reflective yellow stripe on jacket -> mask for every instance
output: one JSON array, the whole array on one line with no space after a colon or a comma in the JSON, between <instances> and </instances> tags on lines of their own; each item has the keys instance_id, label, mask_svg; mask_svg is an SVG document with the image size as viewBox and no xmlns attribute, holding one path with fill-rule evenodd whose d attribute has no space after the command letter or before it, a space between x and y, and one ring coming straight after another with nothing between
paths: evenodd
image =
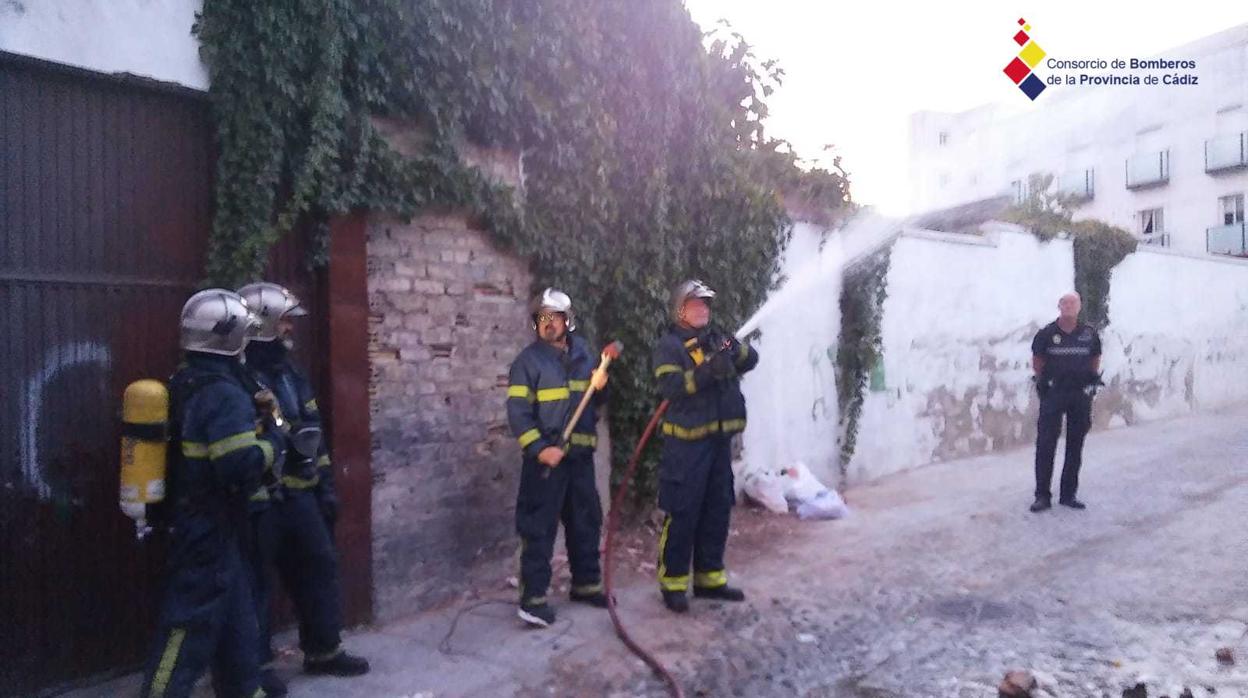
<instances>
[{"instance_id":1,"label":"reflective yellow stripe on jacket","mask_svg":"<svg viewBox=\"0 0 1248 698\"><path fill-rule=\"evenodd\" d=\"M510 385L508 388L508 399L516 398L525 400L532 403L534 400L531 390L526 385Z\"/></svg>"},{"instance_id":2,"label":"reflective yellow stripe on jacket","mask_svg":"<svg viewBox=\"0 0 1248 698\"><path fill-rule=\"evenodd\" d=\"M310 478L304 478L293 475L283 475L281 479L282 485L290 489L309 489L315 487L319 482L319 475L315 475Z\"/></svg>"},{"instance_id":3,"label":"reflective yellow stripe on jacket","mask_svg":"<svg viewBox=\"0 0 1248 698\"><path fill-rule=\"evenodd\" d=\"M654 373L654 378L659 378L668 373L680 373L681 371L679 366L672 364L662 364L655 368Z\"/></svg>"},{"instance_id":4,"label":"reflective yellow stripe on jacket","mask_svg":"<svg viewBox=\"0 0 1248 698\"><path fill-rule=\"evenodd\" d=\"M566 400L570 398L570 389L566 386L561 387L542 389L537 390L537 402L549 402L561 400Z\"/></svg>"},{"instance_id":5,"label":"reflective yellow stripe on jacket","mask_svg":"<svg viewBox=\"0 0 1248 698\"><path fill-rule=\"evenodd\" d=\"M745 419L733 419L731 420L715 421L694 427L683 427L665 421L662 425L663 434L684 440L698 440L717 433L724 433L729 434L743 431L747 423Z\"/></svg>"},{"instance_id":6,"label":"reflective yellow stripe on jacket","mask_svg":"<svg viewBox=\"0 0 1248 698\"><path fill-rule=\"evenodd\" d=\"M207 444L197 442L183 441L181 445L182 455L188 458L209 459L216 460L236 451L254 446L260 448L264 455L265 467L271 466L274 461L274 455L272 446L267 440L259 439L253 431L247 431Z\"/></svg>"},{"instance_id":7,"label":"reflective yellow stripe on jacket","mask_svg":"<svg viewBox=\"0 0 1248 698\"><path fill-rule=\"evenodd\" d=\"M522 433L518 438L518 441L521 448L525 448L537 440L541 437L540 431L535 428Z\"/></svg>"}]
</instances>

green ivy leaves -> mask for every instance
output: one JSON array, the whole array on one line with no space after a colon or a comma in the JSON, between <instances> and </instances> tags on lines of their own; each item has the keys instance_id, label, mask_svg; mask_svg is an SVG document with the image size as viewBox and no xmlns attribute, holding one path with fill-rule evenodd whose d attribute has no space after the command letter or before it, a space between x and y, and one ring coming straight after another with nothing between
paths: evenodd
<instances>
[{"instance_id":1,"label":"green ivy leaves","mask_svg":"<svg viewBox=\"0 0 1248 698\"><path fill-rule=\"evenodd\" d=\"M667 289L682 278L701 277L719 290L715 319L731 330L760 304L772 280L790 225L781 199L794 195L811 207L831 212L850 205L848 178L837 162L832 171L808 168L781 142L764 137L765 101L784 76L773 62L759 62L739 34L704 37L679 0L419 0L305 0L299 3L257 3L246 0L206 0L195 27L210 74L219 153L215 216L207 274L214 283L233 285L260 274L273 244L302 221L314 222L323 264L327 216L362 208L410 216L429 206L463 209L503 247L529 259L537 286L557 285L574 296L587 332L599 342L622 338L630 351L613 369L612 431L619 444L633 444L655 404L648 352L664 323ZM454 144L463 140L523 152L524 199L461 162ZM423 153L412 159L396 154L373 128L373 114L419 123L430 134ZM647 460L642 483L652 482L653 465ZM618 462L629 454L625 445L615 451Z\"/></svg>"},{"instance_id":2,"label":"green ivy leaves","mask_svg":"<svg viewBox=\"0 0 1248 698\"><path fill-rule=\"evenodd\" d=\"M1101 330L1109 324L1108 310L1110 283L1113 268L1137 248L1137 240L1127 231L1097 220L1073 221L1073 202L1071 198L1051 191L1053 175L1033 175L1029 180L1027 198L1006 211L1004 218L1027 228L1040 240L1047 241L1062 233L1071 235L1075 270L1075 290L1080 294L1083 306L1082 319Z\"/></svg>"},{"instance_id":3,"label":"green ivy leaves","mask_svg":"<svg viewBox=\"0 0 1248 698\"><path fill-rule=\"evenodd\" d=\"M840 472L842 484L846 481L849 464L856 448L856 440L867 387L872 370L882 356L882 329L883 303L887 296L887 279L891 257L891 244L847 268L844 273L840 300L841 330L836 353L837 390L841 436Z\"/></svg>"}]
</instances>

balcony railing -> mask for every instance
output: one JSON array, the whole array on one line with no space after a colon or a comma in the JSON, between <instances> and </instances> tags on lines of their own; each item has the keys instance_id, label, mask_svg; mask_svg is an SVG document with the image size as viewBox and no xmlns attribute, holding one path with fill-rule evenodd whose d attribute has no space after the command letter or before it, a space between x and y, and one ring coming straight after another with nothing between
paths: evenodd
<instances>
[{"instance_id":1,"label":"balcony railing","mask_svg":"<svg viewBox=\"0 0 1248 698\"><path fill-rule=\"evenodd\" d=\"M1170 247L1170 236L1168 232L1162 231L1151 233L1137 235L1140 244L1147 245L1151 245L1163 247Z\"/></svg>"},{"instance_id":2,"label":"balcony railing","mask_svg":"<svg viewBox=\"0 0 1248 698\"><path fill-rule=\"evenodd\" d=\"M1214 254L1218 254L1238 256L1248 256L1248 226L1243 222L1207 228L1207 251Z\"/></svg>"},{"instance_id":3,"label":"balcony railing","mask_svg":"<svg viewBox=\"0 0 1248 698\"><path fill-rule=\"evenodd\" d=\"M1248 167L1248 133L1241 132L1218 137L1205 141L1205 172L1212 173L1233 170Z\"/></svg>"},{"instance_id":4,"label":"balcony railing","mask_svg":"<svg viewBox=\"0 0 1248 698\"><path fill-rule=\"evenodd\" d=\"M1126 160L1126 188L1133 189L1164 184L1169 181L1170 174L1168 149L1138 154Z\"/></svg>"},{"instance_id":5,"label":"balcony railing","mask_svg":"<svg viewBox=\"0 0 1248 698\"><path fill-rule=\"evenodd\" d=\"M1058 189L1059 193L1076 201L1084 201L1091 200L1094 196L1094 172L1092 168L1075 170L1064 173L1058 178Z\"/></svg>"}]
</instances>

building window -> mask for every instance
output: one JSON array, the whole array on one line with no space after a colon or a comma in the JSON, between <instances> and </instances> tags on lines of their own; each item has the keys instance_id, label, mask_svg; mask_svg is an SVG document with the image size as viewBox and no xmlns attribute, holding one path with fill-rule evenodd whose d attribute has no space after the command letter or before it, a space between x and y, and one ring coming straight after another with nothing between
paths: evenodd
<instances>
[{"instance_id":1,"label":"building window","mask_svg":"<svg viewBox=\"0 0 1248 698\"><path fill-rule=\"evenodd\" d=\"M1230 225L1244 222L1244 215L1245 211L1244 202L1244 196L1243 193L1219 197L1219 208L1221 215L1223 225Z\"/></svg>"},{"instance_id":2,"label":"building window","mask_svg":"<svg viewBox=\"0 0 1248 698\"><path fill-rule=\"evenodd\" d=\"M1141 210L1138 214L1139 233L1146 244L1157 244L1163 246L1168 246L1168 236L1164 222L1164 209L1160 208Z\"/></svg>"},{"instance_id":3,"label":"building window","mask_svg":"<svg viewBox=\"0 0 1248 698\"><path fill-rule=\"evenodd\" d=\"M938 135L938 144L941 146L947 146L949 139L949 133L945 131L941 131Z\"/></svg>"},{"instance_id":4,"label":"building window","mask_svg":"<svg viewBox=\"0 0 1248 698\"><path fill-rule=\"evenodd\" d=\"M1013 202L1017 205L1021 205L1026 201L1027 195L1027 189L1026 182L1020 179L1011 181L1011 191L1013 198Z\"/></svg>"}]
</instances>

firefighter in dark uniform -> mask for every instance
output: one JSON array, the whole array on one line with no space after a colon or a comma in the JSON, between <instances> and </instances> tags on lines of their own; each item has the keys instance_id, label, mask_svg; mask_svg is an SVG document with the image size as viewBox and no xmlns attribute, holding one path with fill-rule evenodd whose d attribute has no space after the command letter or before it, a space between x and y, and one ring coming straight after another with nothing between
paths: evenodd
<instances>
[{"instance_id":1,"label":"firefighter in dark uniform","mask_svg":"<svg viewBox=\"0 0 1248 698\"><path fill-rule=\"evenodd\" d=\"M1040 512L1051 508L1051 482L1057 441L1061 432L1063 415L1066 421L1066 444L1064 465L1060 482L1059 503L1074 509L1086 509L1085 505L1076 498L1083 443L1091 424L1091 406L1097 387L1103 385L1100 372L1101 340L1093 326L1078 321L1081 305L1079 294L1071 293L1062 296L1058 304L1060 314L1057 320L1041 329L1035 336L1032 343L1033 378L1040 398L1035 461L1035 500L1029 509L1033 512Z\"/></svg>"},{"instance_id":2,"label":"firefighter in dark uniform","mask_svg":"<svg viewBox=\"0 0 1248 698\"><path fill-rule=\"evenodd\" d=\"M716 293L699 280L689 280L675 287L669 303L674 324L660 340L654 354L654 374L662 397L670 402L661 427L664 436L659 471L659 505L666 513L659 544L658 578L664 602L669 609L680 614L688 610L689 569L692 558L694 597L743 602L745 593L728 585L723 558L735 492L731 464L731 438L746 427L745 401L739 386L740 376L757 366L758 352L710 325L710 301Z\"/></svg>"},{"instance_id":3,"label":"firefighter in dark uniform","mask_svg":"<svg viewBox=\"0 0 1248 698\"><path fill-rule=\"evenodd\" d=\"M225 289L208 289L191 296L181 313L181 344L186 360L171 379L170 448L165 506L171 531L166 586L162 602L157 640L145 668L143 696L189 696L204 670L211 667L216 695L234 697L263 696L257 657L258 630L242 548L247 531L247 497L267 470L280 472L285 446L270 418L260 416L246 387L240 357L258 322L241 297Z\"/></svg>"},{"instance_id":4,"label":"firefighter in dark uniform","mask_svg":"<svg viewBox=\"0 0 1248 698\"><path fill-rule=\"evenodd\" d=\"M353 676L368 672L368 661L346 653L341 644L340 582L333 533L338 508L333 479L333 470L323 436L320 412L309 381L289 357L293 342L293 319L308 314L289 290L277 284L259 281L238 290L260 321L260 327L246 349L246 366L256 389L268 398L288 447L284 473L256 490L251 497L253 538L250 558L256 611L261 630L259 652L266 692L276 696L285 693L285 687L272 670L269 569L274 566L295 608L305 673Z\"/></svg>"},{"instance_id":5,"label":"firefighter in dark uniform","mask_svg":"<svg viewBox=\"0 0 1248 698\"><path fill-rule=\"evenodd\" d=\"M516 510L516 527L521 540L521 558L519 618L535 627L548 627L556 617L545 596L551 579L551 560L559 521L563 522L572 577L571 600L606 608L601 578L599 548L602 511L595 484L593 456L596 445L596 407L605 401L606 372L594 372L598 358L583 338L570 333L577 327L571 301L565 293L548 287L529 307L537 339L523 350L511 365L506 407L510 426L524 454ZM563 431L591 383L597 392L579 419L568 443L561 443Z\"/></svg>"}]
</instances>

